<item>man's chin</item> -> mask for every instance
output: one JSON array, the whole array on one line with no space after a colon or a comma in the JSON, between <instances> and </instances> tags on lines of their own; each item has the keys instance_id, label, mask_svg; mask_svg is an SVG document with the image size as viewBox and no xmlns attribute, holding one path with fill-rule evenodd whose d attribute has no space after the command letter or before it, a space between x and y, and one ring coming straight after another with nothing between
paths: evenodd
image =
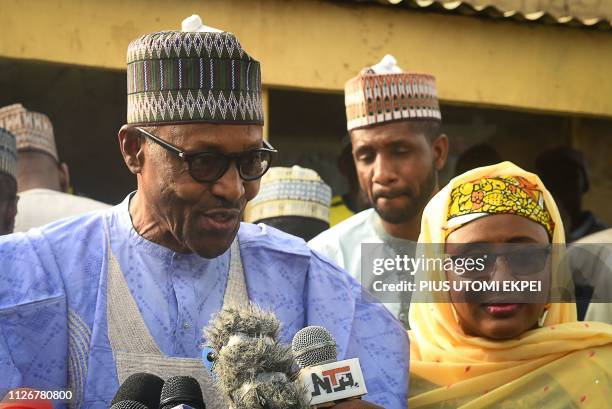
<instances>
[{"instance_id":1,"label":"man's chin","mask_svg":"<svg viewBox=\"0 0 612 409\"><path fill-rule=\"evenodd\" d=\"M209 241L199 241L195 246L190 246L192 251L199 255L201 257L208 259L212 259L220 256L224 254L230 247L234 239L228 241L224 240L214 239Z\"/></svg>"},{"instance_id":2,"label":"man's chin","mask_svg":"<svg viewBox=\"0 0 612 409\"><path fill-rule=\"evenodd\" d=\"M388 223L393 224L400 224L405 223L411 220L416 217L420 214L420 210L416 209L396 208L388 206L375 206L374 208L377 213L381 219Z\"/></svg>"},{"instance_id":3,"label":"man's chin","mask_svg":"<svg viewBox=\"0 0 612 409\"><path fill-rule=\"evenodd\" d=\"M230 247L237 235L240 225L238 222L234 229L229 232L212 232L199 230L198 232L193 232L193 240L189 240L187 244L190 249L195 253L204 258L210 259L215 258L225 253Z\"/></svg>"}]
</instances>

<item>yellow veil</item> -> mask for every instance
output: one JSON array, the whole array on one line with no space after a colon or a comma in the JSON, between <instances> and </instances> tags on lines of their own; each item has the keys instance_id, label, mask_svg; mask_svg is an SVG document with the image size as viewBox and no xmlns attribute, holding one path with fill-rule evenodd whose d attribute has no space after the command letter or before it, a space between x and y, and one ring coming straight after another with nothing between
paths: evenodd
<instances>
[{"instance_id":1,"label":"yellow veil","mask_svg":"<svg viewBox=\"0 0 612 409\"><path fill-rule=\"evenodd\" d=\"M410 308L411 344L410 369L411 376L408 406L412 408L546 408L608 408L612 399L612 325L601 323L577 321L575 305L571 303L555 303L551 305L543 327L526 332L516 339L499 341L465 335L457 322L453 307L447 295L447 302L412 304ZM537 176L527 172L510 162L503 163L475 169L455 178L432 199L424 210L419 243L444 243L447 235L447 221L453 188L482 178L519 176L536 185L543 195L546 207L554 223L552 243L564 243L564 234L559 212L551 196Z\"/></svg>"}]
</instances>

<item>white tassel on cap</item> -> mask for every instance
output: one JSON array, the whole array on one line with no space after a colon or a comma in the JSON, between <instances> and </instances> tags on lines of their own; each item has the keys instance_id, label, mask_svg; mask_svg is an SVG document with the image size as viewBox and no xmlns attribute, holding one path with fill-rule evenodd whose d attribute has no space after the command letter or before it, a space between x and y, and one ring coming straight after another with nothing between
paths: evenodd
<instances>
[{"instance_id":1,"label":"white tassel on cap","mask_svg":"<svg viewBox=\"0 0 612 409\"><path fill-rule=\"evenodd\" d=\"M184 19L181 26L183 32L222 32L222 30L207 26L204 25L200 16L195 14L191 16Z\"/></svg>"},{"instance_id":2,"label":"white tassel on cap","mask_svg":"<svg viewBox=\"0 0 612 409\"><path fill-rule=\"evenodd\" d=\"M386 54L379 63L372 66L371 69L377 74L392 74L403 73L402 69L397 65L397 60L391 54Z\"/></svg>"}]
</instances>

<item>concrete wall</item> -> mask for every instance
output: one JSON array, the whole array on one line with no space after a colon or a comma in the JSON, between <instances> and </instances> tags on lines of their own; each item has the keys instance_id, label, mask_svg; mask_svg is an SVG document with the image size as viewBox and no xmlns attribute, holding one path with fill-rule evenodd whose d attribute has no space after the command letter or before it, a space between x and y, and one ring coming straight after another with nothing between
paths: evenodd
<instances>
[{"instance_id":1,"label":"concrete wall","mask_svg":"<svg viewBox=\"0 0 612 409\"><path fill-rule=\"evenodd\" d=\"M394 54L404 69L436 74L440 93L444 101L550 112L612 116L612 78L609 74L612 61L612 32L521 23L499 19L481 19L465 16L428 13L408 9L356 3L315 0L183 0L179 1L149 0L68 1L64 0L3 0L0 15L0 56L124 70L127 44L142 34L167 29L178 29L183 18L198 12L206 24L236 33L246 50L262 62L264 84L271 86L340 91L344 83L363 67L377 62L386 53Z\"/></svg>"}]
</instances>

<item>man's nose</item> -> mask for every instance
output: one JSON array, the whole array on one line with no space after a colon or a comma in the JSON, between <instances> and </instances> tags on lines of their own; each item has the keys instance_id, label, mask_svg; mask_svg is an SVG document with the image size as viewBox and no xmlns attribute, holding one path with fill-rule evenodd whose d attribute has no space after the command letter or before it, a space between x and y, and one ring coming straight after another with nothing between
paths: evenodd
<instances>
[{"instance_id":1,"label":"man's nose","mask_svg":"<svg viewBox=\"0 0 612 409\"><path fill-rule=\"evenodd\" d=\"M232 162L227 170L217 181L212 184L211 190L214 195L225 199L231 202L238 202L245 194L244 182L240 176L236 163L233 160Z\"/></svg>"},{"instance_id":2,"label":"man's nose","mask_svg":"<svg viewBox=\"0 0 612 409\"><path fill-rule=\"evenodd\" d=\"M375 184L384 185L389 185L397 180L397 175L392 164L381 155L377 155L376 159L373 165L373 175L372 180Z\"/></svg>"}]
</instances>

